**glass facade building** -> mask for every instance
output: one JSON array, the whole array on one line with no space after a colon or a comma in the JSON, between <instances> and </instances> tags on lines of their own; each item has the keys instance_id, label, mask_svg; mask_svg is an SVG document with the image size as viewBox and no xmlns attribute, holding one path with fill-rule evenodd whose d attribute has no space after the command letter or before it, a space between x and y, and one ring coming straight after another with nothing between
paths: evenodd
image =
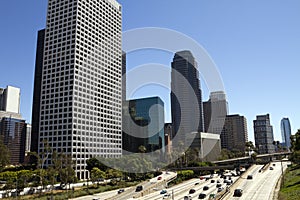
<instances>
[{"instance_id":1,"label":"glass facade building","mask_svg":"<svg viewBox=\"0 0 300 200\"><path fill-rule=\"evenodd\" d=\"M283 118L281 121L281 127L282 141L283 145L289 150L289 149L291 146L291 138L290 140L291 134L291 127L290 122L288 118Z\"/></svg>"},{"instance_id":2,"label":"glass facade building","mask_svg":"<svg viewBox=\"0 0 300 200\"><path fill-rule=\"evenodd\" d=\"M164 131L164 104L162 100L158 97L150 97L148 98L136 99L128 101L128 114L124 113L123 118L128 118L123 120L123 123L127 123L127 127L129 127L125 129L131 131L129 133L123 132L123 148L124 152L133 153L137 153L140 146L146 147L147 152L152 152L157 150L161 150L165 152L164 148L165 144ZM137 126L130 126L129 120L133 121ZM123 125L126 126L126 124Z\"/></svg>"}]
</instances>

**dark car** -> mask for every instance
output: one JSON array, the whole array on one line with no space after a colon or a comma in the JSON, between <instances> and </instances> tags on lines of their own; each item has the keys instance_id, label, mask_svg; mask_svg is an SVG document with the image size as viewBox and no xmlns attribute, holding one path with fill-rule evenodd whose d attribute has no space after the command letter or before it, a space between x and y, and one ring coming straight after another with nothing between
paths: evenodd
<instances>
[{"instance_id":1,"label":"dark car","mask_svg":"<svg viewBox=\"0 0 300 200\"><path fill-rule=\"evenodd\" d=\"M125 190L124 189L120 189L118 192L118 194L120 194L124 192Z\"/></svg>"},{"instance_id":2,"label":"dark car","mask_svg":"<svg viewBox=\"0 0 300 200\"><path fill-rule=\"evenodd\" d=\"M235 189L234 191L234 195L233 196L237 197L241 197L243 192L242 189Z\"/></svg>"},{"instance_id":3,"label":"dark car","mask_svg":"<svg viewBox=\"0 0 300 200\"><path fill-rule=\"evenodd\" d=\"M209 187L208 186L204 186L203 188L204 192L205 190L209 190Z\"/></svg>"},{"instance_id":4,"label":"dark car","mask_svg":"<svg viewBox=\"0 0 300 200\"><path fill-rule=\"evenodd\" d=\"M139 192L143 190L143 186L137 186L135 192Z\"/></svg>"},{"instance_id":5,"label":"dark car","mask_svg":"<svg viewBox=\"0 0 300 200\"><path fill-rule=\"evenodd\" d=\"M198 199L205 199L207 195L203 193L200 193L198 197Z\"/></svg>"},{"instance_id":6,"label":"dark car","mask_svg":"<svg viewBox=\"0 0 300 200\"><path fill-rule=\"evenodd\" d=\"M190 189L189 194L193 194L197 191L195 189Z\"/></svg>"},{"instance_id":7,"label":"dark car","mask_svg":"<svg viewBox=\"0 0 300 200\"><path fill-rule=\"evenodd\" d=\"M211 183L215 183L215 179L214 181L212 178Z\"/></svg>"},{"instance_id":8,"label":"dark car","mask_svg":"<svg viewBox=\"0 0 300 200\"><path fill-rule=\"evenodd\" d=\"M198 182L196 183L195 184L195 185L199 185L199 182Z\"/></svg>"},{"instance_id":9,"label":"dark car","mask_svg":"<svg viewBox=\"0 0 300 200\"><path fill-rule=\"evenodd\" d=\"M271 170L273 170L273 167L268 168Z\"/></svg>"},{"instance_id":10,"label":"dark car","mask_svg":"<svg viewBox=\"0 0 300 200\"><path fill-rule=\"evenodd\" d=\"M159 193L162 194L166 194L167 192L167 190L163 190Z\"/></svg>"},{"instance_id":11,"label":"dark car","mask_svg":"<svg viewBox=\"0 0 300 200\"><path fill-rule=\"evenodd\" d=\"M215 186L218 188L222 186L222 185L223 184L219 183Z\"/></svg>"},{"instance_id":12,"label":"dark car","mask_svg":"<svg viewBox=\"0 0 300 200\"><path fill-rule=\"evenodd\" d=\"M247 179L253 179L253 175L249 175L248 174Z\"/></svg>"}]
</instances>

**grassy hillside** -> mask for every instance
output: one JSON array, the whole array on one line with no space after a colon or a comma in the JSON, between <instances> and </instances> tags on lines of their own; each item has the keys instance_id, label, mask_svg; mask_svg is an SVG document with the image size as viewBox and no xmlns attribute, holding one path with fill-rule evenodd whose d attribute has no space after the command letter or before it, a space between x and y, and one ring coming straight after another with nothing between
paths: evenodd
<instances>
[{"instance_id":1,"label":"grassy hillside","mask_svg":"<svg viewBox=\"0 0 300 200\"><path fill-rule=\"evenodd\" d=\"M281 188L279 195L279 200L299 200L300 198L300 165L295 165L290 167L289 167L286 172L284 178L284 183Z\"/></svg>"}]
</instances>

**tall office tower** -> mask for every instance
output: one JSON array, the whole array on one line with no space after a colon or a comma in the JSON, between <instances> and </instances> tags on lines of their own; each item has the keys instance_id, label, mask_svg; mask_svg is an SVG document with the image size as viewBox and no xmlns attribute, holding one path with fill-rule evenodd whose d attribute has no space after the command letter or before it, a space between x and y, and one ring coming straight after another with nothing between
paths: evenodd
<instances>
[{"instance_id":1,"label":"tall office tower","mask_svg":"<svg viewBox=\"0 0 300 200\"><path fill-rule=\"evenodd\" d=\"M24 162L25 154L26 131L26 125L25 120L19 119L18 116L8 117L9 116L1 117L0 115L0 137L5 145L6 145L10 153L10 162L15 165L20 164ZM15 117L17 118L12 118Z\"/></svg>"},{"instance_id":2,"label":"tall office tower","mask_svg":"<svg viewBox=\"0 0 300 200\"><path fill-rule=\"evenodd\" d=\"M227 115L226 118L223 130L221 134L221 147L230 150L235 150L243 152L245 151L245 145L248 140L247 120L244 116L236 115Z\"/></svg>"},{"instance_id":3,"label":"tall office tower","mask_svg":"<svg viewBox=\"0 0 300 200\"><path fill-rule=\"evenodd\" d=\"M268 114L264 115L258 115L254 121L254 131L255 141L255 145L258 150L259 154L265 154L274 153L275 151L275 147L273 144L274 139L273 132L273 128L271 124L270 123L270 115Z\"/></svg>"},{"instance_id":4,"label":"tall office tower","mask_svg":"<svg viewBox=\"0 0 300 200\"><path fill-rule=\"evenodd\" d=\"M26 137L25 148L25 152L30 152L31 144L31 136L32 128L31 124L26 124Z\"/></svg>"},{"instance_id":5,"label":"tall office tower","mask_svg":"<svg viewBox=\"0 0 300 200\"><path fill-rule=\"evenodd\" d=\"M173 134L174 132L173 138L178 134L180 134L178 138L186 143L186 138L187 134L191 134L193 132L203 132L204 130L203 114L202 93L200 88L200 84L198 68L197 64L195 59L190 51L181 51L176 53L175 54L172 64L171 85L171 109L173 129L174 129ZM189 87L178 77L178 73L188 81ZM196 98L192 98L196 96L197 102L190 102ZM195 143L194 147L199 147L200 144ZM199 124L195 124L196 119L199 119ZM194 91L188 90L190 86ZM199 110L199 112L195 112L195 110Z\"/></svg>"},{"instance_id":6,"label":"tall office tower","mask_svg":"<svg viewBox=\"0 0 300 200\"><path fill-rule=\"evenodd\" d=\"M76 163L75 171L78 179L87 179L89 175L86 169L86 160L94 156L107 157L120 157L122 153L122 135L121 131L122 103L122 61L121 38L121 6L116 0L69 0L63 1L49 0L43 53L39 125L38 140L38 152L42 152L44 148L43 141L47 140L53 150L62 151L72 156ZM46 160L46 166L51 164L51 160Z\"/></svg>"},{"instance_id":7,"label":"tall office tower","mask_svg":"<svg viewBox=\"0 0 300 200\"><path fill-rule=\"evenodd\" d=\"M7 88L3 89L4 88L0 88L0 110L2 111L14 113L20 113L20 89L12 86L7 86Z\"/></svg>"},{"instance_id":8,"label":"tall office tower","mask_svg":"<svg viewBox=\"0 0 300 200\"><path fill-rule=\"evenodd\" d=\"M291 127L290 123L289 118L283 118L281 121L281 130L282 138L282 142L287 149L288 151L291 146L291 138L290 140L291 134Z\"/></svg>"},{"instance_id":9,"label":"tall office tower","mask_svg":"<svg viewBox=\"0 0 300 200\"><path fill-rule=\"evenodd\" d=\"M129 132L123 132L123 144L124 154L131 153L138 153L140 145L146 147L147 152L153 152L157 150L162 150L162 154L165 152L165 148L164 123L164 104L162 100L158 97L149 97L147 98L128 100L128 113L125 112L123 117L124 119L123 124L128 127L124 130Z\"/></svg>"},{"instance_id":10,"label":"tall office tower","mask_svg":"<svg viewBox=\"0 0 300 200\"><path fill-rule=\"evenodd\" d=\"M122 51L122 101L126 101L126 52Z\"/></svg>"},{"instance_id":11,"label":"tall office tower","mask_svg":"<svg viewBox=\"0 0 300 200\"><path fill-rule=\"evenodd\" d=\"M31 119L32 125L31 140L30 151L33 152L38 152L39 134L40 116L41 89L42 79L43 61L44 47L45 33L45 29L43 29L39 31L38 32L37 40L36 55L35 72L34 77L34 87L33 94L32 115L32 121Z\"/></svg>"},{"instance_id":12,"label":"tall office tower","mask_svg":"<svg viewBox=\"0 0 300 200\"><path fill-rule=\"evenodd\" d=\"M166 153L169 154L172 152L172 143L171 139L173 134L172 131L173 131L172 124L173 123L165 123L164 128L165 140L165 144L164 144L166 148Z\"/></svg>"},{"instance_id":13,"label":"tall office tower","mask_svg":"<svg viewBox=\"0 0 300 200\"><path fill-rule=\"evenodd\" d=\"M208 101L203 103L204 122L205 132L212 133L221 134L225 121L226 115L228 115L229 111L228 107L228 103L226 99L226 94L222 91L215 91L217 92L212 92L210 93L210 97Z\"/></svg>"}]
</instances>

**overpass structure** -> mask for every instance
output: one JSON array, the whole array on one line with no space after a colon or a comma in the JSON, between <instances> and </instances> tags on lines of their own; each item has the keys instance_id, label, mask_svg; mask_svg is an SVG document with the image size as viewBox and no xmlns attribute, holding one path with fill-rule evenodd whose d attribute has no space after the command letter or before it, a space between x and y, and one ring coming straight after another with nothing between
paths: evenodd
<instances>
[{"instance_id":1,"label":"overpass structure","mask_svg":"<svg viewBox=\"0 0 300 200\"><path fill-rule=\"evenodd\" d=\"M218 165L225 165L236 164L253 163L254 161L252 157L250 156L246 156L248 157L243 157L231 159L219 161L214 161L211 163ZM261 154L256 156L256 159L262 159L268 162L274 160L272 159L281 156L286 156L291 154L291 152L278 152L280 153L265 154Z\"/></svg>"}]
</instances>

